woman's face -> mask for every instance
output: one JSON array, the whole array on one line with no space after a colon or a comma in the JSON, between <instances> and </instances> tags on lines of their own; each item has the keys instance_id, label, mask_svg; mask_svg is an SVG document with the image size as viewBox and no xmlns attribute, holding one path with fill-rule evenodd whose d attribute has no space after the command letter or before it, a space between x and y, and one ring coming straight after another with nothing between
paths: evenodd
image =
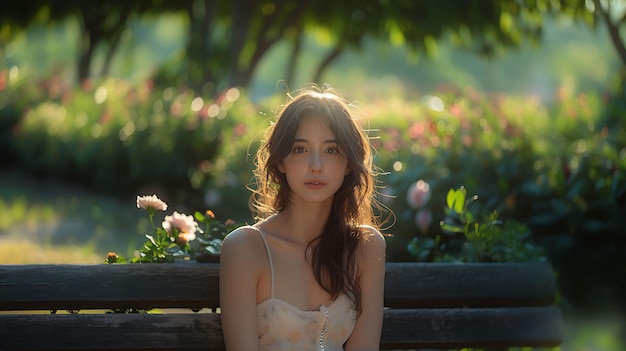
<instances>
[{"instance_id":1,"label":"woman's face","mask_svg":"<svg viewBox=\"0 0 626 351\"><path fill-rule=\"evenodd\" d=\"M284 173L291 190L290 202L293 206L302 203L331 203L334 195L341 186L345 177L349 172L347 159L338 145L332 132L328 127L325 120L312 116L302 118L296 132L294 142L288 155L284 158L279 166L279 170Z\"/></svg>"}]
</instances>

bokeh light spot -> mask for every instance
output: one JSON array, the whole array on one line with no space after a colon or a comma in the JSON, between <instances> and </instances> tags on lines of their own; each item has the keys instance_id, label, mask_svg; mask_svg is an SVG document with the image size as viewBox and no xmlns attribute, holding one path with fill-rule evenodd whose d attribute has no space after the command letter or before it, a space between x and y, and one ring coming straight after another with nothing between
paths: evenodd
<instances>
[{"instance_id":1,"label":"bokeh light spot","mask_svg":"<svg viewBox=\"0 0 626 351\"><path fill-rule=\"evenodd\" d=\"M99 105L103 103L107 100L108 94L106 88L101 86L102 87L97 88L94 94L94 97L95 103Z\"/></svg>"},{"instance_id":2,"label":"bokeh light spot","mask_svg":"<svg viewBox=\"0 0 626 351\"><path fill-rule=\"evenodd\" d=\"M424 97L427 106L432 110L438 112L442 112L444 109L444 103L442 99L436 96L432 96L428 95Z\"/></svg>"},{"instance_id":3,"label":"bokeh light spot","mask_svg":"<svg viewBox=\"0 0 626 351\"><path fill-rule=\"evenodd\" d=\"M214 118L218 116L219 112L220 109L218 105L214 104L213 104L211 105L210 105L207 111L207 115L212 118Z\"/></svg>"},{"instance_id":4,"label":"bokeh light spot","mask_svg":"<svg viewBox=\"0 0 626 351\"><path fill-rule=\"evenodd\" d=\"M197 112L201 110L204 104L204 102L202 98L201 97L197 97L193 99L191 105L191 110L195 112Z\"/></svg>"},{"instance_id":5,"label":"bokeh light spot","mask_svg":"<svg viewBox=\"0 0 626 351\"><path fill-rule=\"evenodd\" d=\"M393 163L393 167L394 171L398 172L402 170L403 166L402 162L398 161L396 161Z\"/></svg>"},{"instance_id":6,"label":"bokeh light spot","mask_svg":"<svg viewBox=\"0 0 626 351\"><path fill-rule=\"evenodd\" d=\"M102 132L102 128L100 124L95 124L91 129L91 133L93 137L93 138L97 139L101 136Z\"/></svg>"},{"instance_id":7,"label":"bokeh light spot","mask_svg":"<svg viewBox=\"0 0 626 351\"><path fill-rule=\"evenodd\" d=\"M157 99L153 104L152 108L154 113L159 113L163 111L163 102L161 99Z\"/></svg>"},{"instance_id":8,"label":"bokeh light spot","mask_svg":"<svg viewBox=\"0 0 626 351\"><path fill-rule=\"evenodd\" d=\"M226 92L226 96L225 97L228 102L234 102L239 99L240 95L240 93L239 89L235 88L231 88Z\"/></svg>"}]
</instances>

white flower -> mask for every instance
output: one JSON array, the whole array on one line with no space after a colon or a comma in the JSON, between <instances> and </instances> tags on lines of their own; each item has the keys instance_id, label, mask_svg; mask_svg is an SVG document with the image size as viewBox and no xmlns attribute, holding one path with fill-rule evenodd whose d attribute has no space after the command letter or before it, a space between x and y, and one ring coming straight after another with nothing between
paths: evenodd
<instances>
[{"instance_id":1,"label":"white flower","mask_svg":"<svg viewBox=\"0 0 626 351\"><path fill-rule=\"evenodd\" d=\"M422 180L419 180L411 186L408 190L407 195L407 202L411 208L416 209L420 208L426 204L429 200L431 196L430 188L429 184Z\"/></svg>"},{"instance_id":2,"label":"white flower","mask_svg":"<svg viewBox=\"0 0 626 351\"><path fill-rule=\"evenodd\" d=\"M147 210L150 208L157 210L163 211L167 210L167 204L163 201L159 199L155 194L151 196L138 196L136 201L137 205L137 208L141 208Z\"/></svg>"},{"instance_id":3,"label":"white flower","mask_svg":"<svg viewBox=\"0 0 626 351\"><path fill-rule=\"evenodd\" d=\"M173 234L174 230L178 230L179 234L179 238L182 235L188 241L194 240L196 238L195 233L197 229L198 225L192 216L179 213L175 211L172 215L165 217L162 223L162 227L167 231L170 236Z\"/></svg>"}]
</instances>

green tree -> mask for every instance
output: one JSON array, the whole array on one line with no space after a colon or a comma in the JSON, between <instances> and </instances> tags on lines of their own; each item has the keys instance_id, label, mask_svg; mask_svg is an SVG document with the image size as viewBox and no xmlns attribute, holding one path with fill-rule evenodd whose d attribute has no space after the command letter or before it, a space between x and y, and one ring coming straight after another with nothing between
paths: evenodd
<instances>
[{"instance_id":1,"label":"green tree","mask_svg":"<svg viewBox=\"0 0 626 351\"><path fill-rule=\"evenodd\" d=\"M127 22L130 16L134 15L139 16L149 11L165 11L167 2L159 2L162 7L154 7L155 3L148 1L118 1L96 0L85 1L79 0L29 0L20 2L3 5L3 10L0 15L0 20L3 24L1 32L10 34L26 28L33 23L51 24L67 20L69 18L75 18L79 24L80 28L78 51L77 80L83 82L92 76L91 68L95 50L100 45L104 46L106 51L104 63L101 71L97 76L107 76L111 62L120 43L122 35L127 26Z\"/></svg>"},{"instance_id":2,"label":"green tree","mask_svg":"<svg viewBox=\"0 0 626 351\"><path fill-rule=\"evenodd\" d=\"M439 1L387 0L352 0L331 2L288 0L165 0L158 1L53 0L25 0L16 5L12 3L4 5L0 20L10 31L2 30L0 36L24 28L36 20L61 21L74 16L81 26L77 73L79 80L85 80L94 74L91 69L95 47L100 45L106 48L105 63L99 75L105 75L119 45L122 34L127 27L129 18L168 13L179 13L187 18L188 30L185 55L164 71L164 79L179 80L197 90L208 87L214 92L233 85L245 87L249 85L261 59L279 42L289 42L292 47L285 70L288 84L293 78L299 57L305 54L301 49L302 38L306 35L324 37L329 49L321 55L311 80L319 83L327 68L347 50L360 50L367 38L410 47L415 55L436 53L438 40L445 36L453 38L454 43L485 56L492 56L504 49L514 48L526 39L538 42L541 36L543 15L547 12L569 11L576 16L594 19L583 0L563 0L556 3L548 0L517 1L509 0L443 0ZM600 0L595 0L597 17L604 15ZM607 21L613 28L624 21Z\"/></svg>"},{"instance_id":3,"label":"green tree","mask_svg":"<svg viewBox=\"0 0 626 351\"><path fill-rule=\"evenodd\" d=\"M316 3L312 10L312 20L306 29L321 31L331 36L332 42L328 51L322 59L314 74L313 81L319 82L324 71L346 50L359 50L363 45L365 38L372 38L379 41L389 42L394 45L406 45L417 55L423 53L429 56L437 52L437 41L445 36L452 36L454 43L484 56L491 57L500 50L513 48L519 45L525 39L537 42L540 37L542 27L541 16L541 9L537 6L522 5L515 1L506 0L484 1L461 1L457 0L429 1L393 1L372 0L368 1L350 1L333 4L333 12L328 12L328 5Z\"/></svg>"}]
</instances>

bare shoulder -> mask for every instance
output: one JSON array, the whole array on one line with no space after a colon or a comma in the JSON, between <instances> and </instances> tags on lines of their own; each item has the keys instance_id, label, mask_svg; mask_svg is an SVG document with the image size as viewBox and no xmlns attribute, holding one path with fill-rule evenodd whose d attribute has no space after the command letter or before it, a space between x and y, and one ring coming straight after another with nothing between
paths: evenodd
<instances>
[{"instance_id":1,"label":"bare shoulder","mask_svg":"<svg viewBox=\"0 0 626 351\"><path fill-rule=\"evenodd\" d=\"M386 241L384 235L377 229L369 225L365 225L360 227L363 229L361 239L359 245L359 254L361 258L371 259L378 260L385 260L386 245Z\"/></svg>"},{"instance_id":2,"label":"bare shoulder","mask_svg":"<svg viewBox=\"0 0 626 351\"><path fill-rule=\"evenodd\" d=\"M228 256L230 255L239 256L240 258L247 257L243 255L255 255L263 245L258 230L251 226L242 226L229 233L223 240L221 254Z\"/></svg>"}]
</instances>

